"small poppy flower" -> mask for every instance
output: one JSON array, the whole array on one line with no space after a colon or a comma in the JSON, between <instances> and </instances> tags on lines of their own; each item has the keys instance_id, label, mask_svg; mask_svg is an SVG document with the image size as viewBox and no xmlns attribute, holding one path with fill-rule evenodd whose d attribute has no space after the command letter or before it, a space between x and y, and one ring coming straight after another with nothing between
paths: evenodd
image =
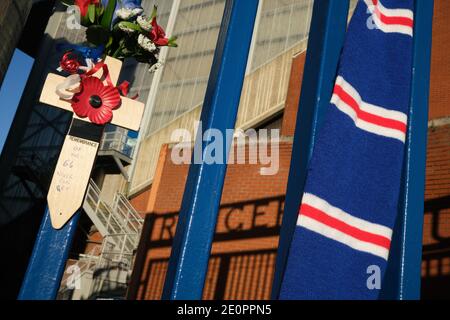
<instances>
[{"instance_id":1,"label":"small poppy flower","mask_svg":"<svg viewBox=\"0 0 450 320\"><path fill-rule=\"evenodd\" d=\"M81 91L74 96L72 100L72 107L76 115L82 118L88 117L91 122L100 125L104 125L112 121L113 115L113 111L119 107L121 103L121 97L118 89L112 86L105 86L100 79L93 77L87 77L82 80L81 85Z\"/></svg>"},{"instance_id":2,"label":"small poppy flower","mask_svg":"<svg viewBox=\"0 0 450 320\"><path fill-rule=\"evenodd\" d=\"M98 5L100 4L100 0L75 0L75 5L77 5L80 9L81 16L84 17L86 16L88 12L88 8L90 4Z\"/></svg>"}]
</instances>

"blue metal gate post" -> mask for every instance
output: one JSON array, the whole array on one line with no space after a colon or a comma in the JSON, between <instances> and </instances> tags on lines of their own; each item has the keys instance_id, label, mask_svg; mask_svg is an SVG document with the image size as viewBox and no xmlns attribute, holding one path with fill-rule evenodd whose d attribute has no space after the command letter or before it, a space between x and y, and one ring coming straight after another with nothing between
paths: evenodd
<instances>
[{"instance_id":1,"label":"blue metal gate post","mask_svg":"<svg viewBox=\"0 0 450 320\"><path fill-rule=\"evenodd\" d=\"M415 0L415 17L412 88L407 140L399 217L394 233L389 263L386 276L384 280L385 287L382 293L382 298L405 300L420 299L423 221L424 209L425 178L428 124L429 87L430 83L431 59L432 29L434 0Z\"/></svg>"},{"instance_id":2,"label":"blue metal gate post","mask_svg":"<svg viewBox=\"0 0 450 320\"><path fill-rule=\"evenodd\" d=\"M53 300L56 298L73 238L75 233L79 217L79 212L60 230L55 230L51 224L48 208L47 208L38 233L23 283L18 298L20 300Z\"/></svg>"},{"instance_id":3,"label":"blue metal gate post","mask_svg":"<svg viewBox=\"0 0 450 320\"><path fill-rule=\"evenodd\" d=\"M299 108L297 118L287 190L283 219L282 223L272 291L272 298L277 300L280 290L290 245L297 221L300 204L305 182L307 166L316 140L316 135L321 123L323 116L331 98L339 60L345 37L349 5L349 0L315 0L308 44Z\"/></svg>"},{"instance_id":4,"label":"blue metal gate post","mask_svg":"<svg viewBox=\"0 0 450 320\"><path fill-rule=\"evenodd\" d=\"M212 241L215 229L227 165L222 163L208 164L204 162L205 155L212 153L207 143L215 139L211 135L205 134L205 138L208 142L202 142L203 134L212 129L220 131L225 138L227 129L234 129L236 120L247 62L259 0L227 0L213 64L201 117L202 131L199 127L196 146L202 146L203 161L199 164L193 163L190 168L182 203L180 214L163 292L163 299L182 299L193 300L201 299L207 270ZM225 151L223 163L229 157ZM227 151L231 148L227 145Z\"/></svg>"}]
</instances>

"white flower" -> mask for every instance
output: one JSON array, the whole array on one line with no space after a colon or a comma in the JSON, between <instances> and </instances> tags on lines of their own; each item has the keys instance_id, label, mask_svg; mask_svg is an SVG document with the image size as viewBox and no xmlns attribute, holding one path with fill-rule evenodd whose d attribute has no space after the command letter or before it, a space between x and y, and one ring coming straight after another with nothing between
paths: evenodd
<instances>
[{"instance_id":1,"label":"white flower","mask_svg":"<svg viewBox=\"0 0 450 320\"><path fill-rule=\"evenodd\" d=\"M150 73L154 73L155 72L159 69L164 65L164 62L160 61L150 67L149 70Z\"/></svg>"},{"instance_id":2,"label":"white flower","mask_svg":"<svg viewBox=\"0 0 450 320\"><path fill-rule=\"evenodd\" d=\"M150 52L153 52L157 50L157 48L155 44L147 37L142 34L140 34L138 38L138 44L144 49Z\"/></svg>"},{"instance_id":3,"label":"white flower","mask_svg":"<svg viewBox=\"0 0 450 320\"><path fill-rule=\"evenodd\" d=\"M140 15L145 11L141 8L136 8L131 11L133 11L133 15L136 16Z\"/></svg>"},{"instance_id":4,"label":"white flower","mask_svg":"<svg viewBox=\"0 0 450 320\"><path fill-rule=\"evenodd\" d=\"M137 22L142 29L148 32L152 30L152 26L151 21L148 17L144 16L138 16L137 18Z\"/></svg>"},{"instance_id":5,"label":"white flower","mask_svg":"<svg viewBox=\"0 0 450 320\"><path fill-rule=\"evenodd\" d=\"M143 11L143 9L141 8L129 9L125 8L121 8L116 11L116 15L121 19L124 20L128 20L135 17L135 16L140 15Z\"/></svg>"}]
</instances>

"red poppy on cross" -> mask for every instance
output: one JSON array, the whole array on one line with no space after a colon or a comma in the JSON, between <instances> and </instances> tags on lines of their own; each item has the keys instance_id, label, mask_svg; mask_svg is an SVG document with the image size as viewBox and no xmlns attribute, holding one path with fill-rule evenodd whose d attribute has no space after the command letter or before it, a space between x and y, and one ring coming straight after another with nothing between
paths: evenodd
<instances>
[{"instance_id":1,"label":"red poppy on cross","mask_svg":"<svg viewBox=\"0 0 450 320\"><path fill-rule=\"evenodd\" d=\"M52 224L55 229L60 229L82 206L87 188L102 136L105 125L108 123L135 131L139 130L145 104L119 95L119 90L116 86L123 62L107 56L104 63L108 69L108 75L103 74L104 68L95 69L96 73L82 78L81 83L81 91L77 92L69 99L62 99L58 93L58 87L68 79L55 74L48 75L40 97L40 102L74 113L72 123L62 148L49 190L47 198Z\"/></svg>"}]
</instances>

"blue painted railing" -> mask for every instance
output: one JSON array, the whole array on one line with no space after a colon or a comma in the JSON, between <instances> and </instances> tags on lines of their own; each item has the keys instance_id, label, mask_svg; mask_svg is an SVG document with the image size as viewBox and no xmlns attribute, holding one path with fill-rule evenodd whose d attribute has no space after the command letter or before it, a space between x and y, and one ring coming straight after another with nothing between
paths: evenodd
<instances>
[{"instance_id":1,"label":"blue painted railing","mask_svg":"<svg viewBox=\"0 0 450 320\"><path fill-rule=\"evenodd\" d=\"M392 251L385 283L389 283L383 293L383 298L400 299L416 299L420 297L420 276L426 148L432 17L433 13L433 0L416 0L416 5L413 84L409 130L402 197L401 218L395 231L396 240ZM348 9L348 0L315 0L314 9L293 151L284 215L272 297L277 298L295 223L306 174L306 169L325 108L330 99L346 28ZM163 293L163 299L201 299L226 171L226 164L210 164L192 164L190 169ZM209 153L207 143L202 142L203 133L212 128L219 130L225 135L225 130L234 128L258 4L258 0L227 0L220 34L201 118L203 129L198 132L197 143L202 143L202 155ZM55 299L78 219L78 214L60 231L52 229L47 212L42 223L19 298L24 299Z\"/></svg>"},{"instance_id":2,"label":"blue painted railing","mask_svg":"<svg viewBox=\"0 0 450 320\"><path fill-rule=\"evenodd\" d=\"M60 230L55 230L51 224L49 210L47 208L37 236L33 251L19 295L18 300L55 300L63 275L66 263L77 226L79 218L79 212Z\"/></svg>"},{"instance_id":3,"label":"blue painted railing","mask_svg":"<svg viewBox=\"0 0 450 320\"><path fill-rule=\"evenodd\" d=\"M0 82L0 155L2 154L4 145L11 128L26 84L34 63L34 59L18 49L16 49L10 63L3 82Z\"/></svg>"},{"instance_id":4,"label":"blue painted railing","mask_svg":"<svg viewBox=\"0 0 450 320\"><path fill-rule=\"evenodd\" d=\"M225 154L222 164L192 164L189 172L170 260L163 293L163 299L201 299L217 218L227 166L226 161L229 155ZM227 0L225 7L225 11L202 112L201 119L203 130L198 130L197 144L202 144L202 156L207 155L210 151L207 144L201 139L210 140L202 135L210 129L219 130L225 138L227 129L234 129L237 116L241 93L259 0Z\"/></svg>"},{"instance_id":5,"label":"blue painted railing","mask_svg":"<svg viewBox=\"0 0 450 320\"><path fill-rule=\"evenodd\" d=\"M411 300L420 298L423 223L424 215L424 203L426 156L428 126L429 94L431 63L432 28L434 0L415 0L415 18L414 37L413 70L411 101L406 148L399 217L394 232L391 251L382 295L383 299Z\"/></svg>"}]
</instances>

